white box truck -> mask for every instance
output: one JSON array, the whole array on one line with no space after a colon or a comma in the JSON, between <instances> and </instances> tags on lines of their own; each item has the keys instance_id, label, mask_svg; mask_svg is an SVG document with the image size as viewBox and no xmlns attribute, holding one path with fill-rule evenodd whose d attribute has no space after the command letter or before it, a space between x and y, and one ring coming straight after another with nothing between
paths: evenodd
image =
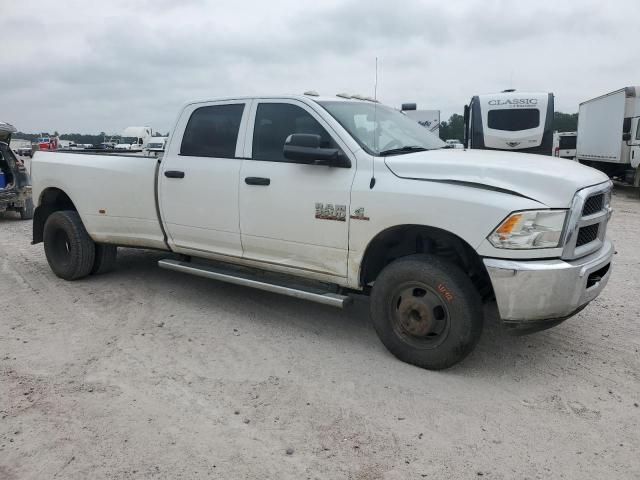
<instances>
[{"instance_id":1,"label":"white box truck","mask_svg":"<svg viewBox=\"0 0 640 480\"><path fill-rule=\"evenodd\" d=\"M577 158L579 162L602 171L611 178L616 178L639 187L640 183L640 86L632 86L623 88L581 103L579 109L577 151Z\"/></svg>"}]
</instances>

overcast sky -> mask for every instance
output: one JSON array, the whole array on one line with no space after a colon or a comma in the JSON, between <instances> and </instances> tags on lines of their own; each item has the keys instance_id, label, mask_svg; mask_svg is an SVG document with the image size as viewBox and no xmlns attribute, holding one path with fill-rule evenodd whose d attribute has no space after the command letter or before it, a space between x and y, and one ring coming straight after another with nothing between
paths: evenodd
<instances>
[{"instance_id":1,"label":"overcast sky","mask_svg":"<svg viewBox=\"0 0 640 480\"><path fill-rule=\"evenodd\" d=\"M0 72L0 120L12 123L21 131L35 132L117 133L129 125L150 125L163 133L171 128L181 105L190 100L249 94L301 93L309 88L330 96L341 91L373 95L375 56L379 58L378 96L383 102L397 107L403 102L417 102L420 108L442 110L442 120L461 110L473 94L489 93L512 87L521 90L553 91L556 96L556 111L576 112L580 101L629 85L640 84L640 64L638 60L640 0L574 1L512 0L396 1L210 0L65 0L3 0L0 12L0 43L4 60Z\"/></svg>"}]
</instances>

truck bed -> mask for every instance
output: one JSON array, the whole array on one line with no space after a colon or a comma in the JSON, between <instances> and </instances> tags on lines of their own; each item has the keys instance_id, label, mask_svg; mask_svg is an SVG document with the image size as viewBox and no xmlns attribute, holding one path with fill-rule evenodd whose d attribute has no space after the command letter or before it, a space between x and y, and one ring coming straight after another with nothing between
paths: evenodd
<instances>
[{"instance_id":1,"label":"truck bed","mask_svg":"<svg viewBox=\"0 0 640 480\"><path fill-rule=\"evenodd\" d=\"M33 193L36 204L43 193L38 186L45 185L49 188L58 188L67 194L76 207L91 238L97 242L129 246L167 249L159 219L159 213L156 200L156 184L158 165L158 159L139 155L129 155L75 152L50 152L38 151L34 156L31 167L33 182L36 187Z\"/></svg>"}]
</instances>

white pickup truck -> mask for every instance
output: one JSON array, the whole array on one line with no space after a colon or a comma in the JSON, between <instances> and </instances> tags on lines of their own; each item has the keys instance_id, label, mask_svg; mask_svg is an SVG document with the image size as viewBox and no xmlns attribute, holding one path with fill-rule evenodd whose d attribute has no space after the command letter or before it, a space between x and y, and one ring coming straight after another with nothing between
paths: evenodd
<instances>
[{"instance_id":1,"label":"white pickup truck","mask_svg":"<svg viewBox=\"0 0 640 480\"><path fill-rule=\"evenodd\" d=\"M401 112L372 101L305 95L236 98L190 103L180 113L162 159L104 154L37 152L33 161L33 191L37 206L33 226L33 243L43 242L47 259L55 275L70 281L109 270L114 266L117 246L143 247L175 253L159 263L161 267L343 307L353 294L369 295L372 323L385 346L401 360L429 369L447 368L464 358L477 344L483 325L482 300L496 299L502 323L522 333L552 326L580 311L602 291L609 278L614 247L605 235L610 214L611 182L602 172L568 161L516 153L443 148L447 145Z\"/></svg>"}]
</instances>

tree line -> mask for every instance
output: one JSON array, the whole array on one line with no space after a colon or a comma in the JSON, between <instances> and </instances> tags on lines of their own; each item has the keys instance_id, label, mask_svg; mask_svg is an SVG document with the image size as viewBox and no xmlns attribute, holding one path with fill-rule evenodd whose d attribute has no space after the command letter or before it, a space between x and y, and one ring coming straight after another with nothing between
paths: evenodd
<instances>
[{"instance_id":1,"label":"tree line","mask_svg":"<svg viewBox=\"0 0 640 480\"><path fill-rule=\"evenodd\" d=\"M442 140L453 139L457 139L463 142L464 132L464 116L457 114L453 114L448 121L444 121L440 123L440 133L439 135ZM552 130L555 131L565 132L570 131L577 131L578 113L569 114L561 112L555 112L553 121Z\"/></svg>"},{"instance_id":2,"label":"tree line","mask_svg":"<svg viewBox=\"0 0 640 480\"><path fill-rule=\"evenodd\" d=\"M12 138L28 140L34 142L39 138L48 136L50 137L54 136L59 137L60 140L68 140L77 144L89 144L94 145L113 140L117 140L122 137L118 135L109 135L104 132L101 132L97 134L85 134L75 133L59 134L56 130L53 134L47 133L34 133L18 132L12 135ZM152 135L156 137L161 136L169 136L169 131L164 135L158 132L154 132Z\"/></svg>"},{"instance_id":3,"label":"tree line","mask_svg":"<svg viewBox=\"0 0 640 480\"><path fill-rule=\"evenodd\" d=\"M439 135L442 140L453 139L457 139L463 142L464 132L464 117L459 114L454 114L446 121L441 121L440 126ZM112 138L117 139L119 136L111 136L103 132L96 134L89 134L71 133L59 135L58 132L54 132L52 136L58 136L62 140L69 140L75 143L82 144L97 144L108 141ZM561 112L554 112L553 131L577 131L578 113L569 114ZM36 134L32 133L18 132L13 137L31 141L35 141L38 137L47 136L44 134ZM169 136L169 132L163 135L155 131L154 136Z\"/></svg>"}]
</instances>

